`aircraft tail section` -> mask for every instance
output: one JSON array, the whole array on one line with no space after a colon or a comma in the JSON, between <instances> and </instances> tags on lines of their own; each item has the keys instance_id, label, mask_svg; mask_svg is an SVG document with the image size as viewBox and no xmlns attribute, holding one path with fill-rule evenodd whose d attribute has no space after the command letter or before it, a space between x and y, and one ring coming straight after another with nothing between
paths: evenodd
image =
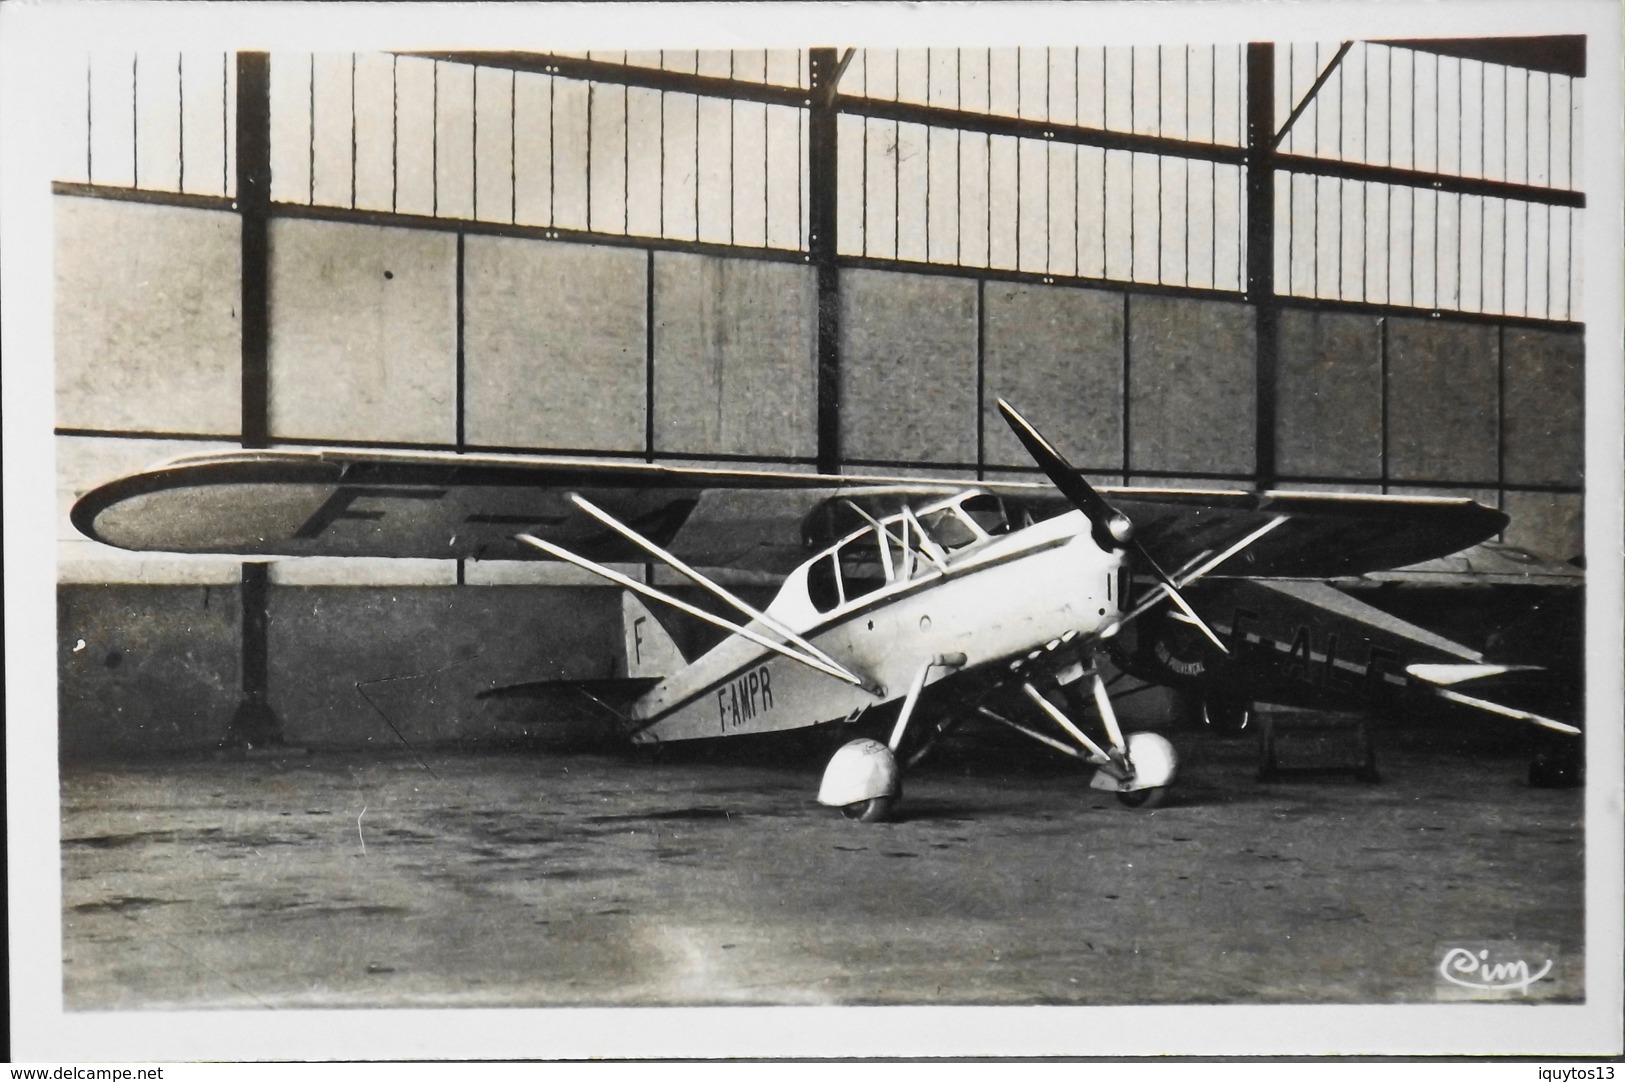
<instances>
[{"instance_id":1,"label":"aircraft tail section","mask_svg":"<svg viewBox=\"0 0 1625 1082\"><path fill-rule=\"evenodd\" d=\"M625 676L633 678L656 678L668 676L688 664L680 649L661 623L633 593L625 591L622 595L623 629L623 641Z\"/></svg>"}]
</instances>

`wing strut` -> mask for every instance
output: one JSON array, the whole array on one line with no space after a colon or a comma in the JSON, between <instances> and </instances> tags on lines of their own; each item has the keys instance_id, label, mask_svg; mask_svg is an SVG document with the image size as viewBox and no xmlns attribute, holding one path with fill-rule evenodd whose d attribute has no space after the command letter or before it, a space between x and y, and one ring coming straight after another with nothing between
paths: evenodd
<instances>
[{"instance_id":1,"label":"wing strut","mask_svg":"<svg viewBox=\"0 0 1625 1082\"><path fill-rule=\"evenodd\" d=\"M778 621L753 607L719 584L696 570L674 555L619 521L577 493L571 493L568 498L579 508L669 565L676 571L738 610L748 619L758 622L819 661L856 679L854 675L827 654Z\"/></svg>"},{"instance_id":2,"label":"wing strut","mask_svg":"<svg viewBox=\"0 0 1625 1082\"><path fill-rule=\"evenodd\" d=\"M1149 596L1141 601L1123 620L1125 624L1141 615L1160 601L1165 594L1171 594L1186 613L1190 611L1179 598L1176 588L1188 586L1206 575L1274 529L1286 522L1289 516L1278 515L1219 554L1188 573L1175 576L1175 591L1171 591L1161 580L1153 588Z\"/></svg>"},{"instance_id":3,"label":"wing strut","mask_svg":"<svg viewBox=\"0 0 1625 1082\"><path fill-rule=\"evenodd\" d=\"M632 591L669 605L698 619L722 628L809 667L873 693L874 689L845 667L832 665L775 641L751 629L705 611L660 590L529 534L518 534L516 540Z\"/></svg>"}]
</instances>

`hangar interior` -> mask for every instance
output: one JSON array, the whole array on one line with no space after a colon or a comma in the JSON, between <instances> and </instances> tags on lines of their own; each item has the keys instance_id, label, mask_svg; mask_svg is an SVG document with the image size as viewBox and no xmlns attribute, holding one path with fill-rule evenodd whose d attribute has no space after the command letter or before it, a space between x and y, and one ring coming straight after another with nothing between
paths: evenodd
<instances>
[{"instance_id":1,"label":"hangar interior","mask_svg":"<svg viewBox=\"0 0 1625 1082\"><path fill-rule=\"evenodd\" d=\"M94 54L67 93L55 190L55 441L60 502L58 616L61 754L68 760L198 751L222 744L241 698L266 696L290 745L339 748L500 739L504 724L460 705L489 676L593 675L619 626L618 592L556 564L458 561L242 560L119 553L76 535L66 511L90 486L175 454L209 449L320 446L550 454L654 462L979 479L1038 476L992 404L1013 401L1098 483L1467 495L1512 516L1503 540L1562 560L1582 556L1584 342L1581 279L1583 38L1115 47L413 54ZM367 684L393 687L387 726L357 691Z\"/></svg>"}]
</instances>

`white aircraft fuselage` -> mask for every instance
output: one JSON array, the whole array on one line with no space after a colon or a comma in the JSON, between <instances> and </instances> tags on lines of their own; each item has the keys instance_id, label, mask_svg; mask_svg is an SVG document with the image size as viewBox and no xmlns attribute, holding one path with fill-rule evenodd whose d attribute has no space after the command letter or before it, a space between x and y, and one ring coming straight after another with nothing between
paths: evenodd
<instances>
[{"instance_id":1,"label":"white aircraft fuselage","mask_svg":"<svg viewBox=\"0 0 1625 1082\"><path fill-rule=\"evenodd\" d=\"M902 698L932 658L963 656L963 663L929 668L924 682L1009 661L1081 635L1098 635L1118 621L1127 575L1122 550L1105 551L1094 541L1087 518L1077 511L1008 531L964 511L965 502L992 498L966 492L913 513L897 514L847 536L790 573L764 614L842 663L868 685L862 688L734 635L652 688L631 707L635 743L650 743L772 732L856 718L867 710ZM782 641L766 623L753 621L749 629Z\"/></svg>"}]
</instances>

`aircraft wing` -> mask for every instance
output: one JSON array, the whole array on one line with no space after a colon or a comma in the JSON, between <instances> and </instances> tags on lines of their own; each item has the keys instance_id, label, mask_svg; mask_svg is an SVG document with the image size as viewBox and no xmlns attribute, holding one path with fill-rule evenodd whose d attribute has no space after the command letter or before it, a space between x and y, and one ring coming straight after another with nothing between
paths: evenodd
<instances>
[{"instance_id":1,"label":"aircraft wing","mask_svg":"<svg viewBox=\"0 0 1625 1082\"><path fill-rule=\"evenodd\" d=\"M1377 680L1422 689L1443 700L1497 716L1529 722L1550 730L1572 735L1580 729L1545 715L1545 704L1533 708L1528 696L1545 690L1538 678L1540 666L1496 663L1483 654L1359 600L1322 581L1256 581L1245 585L1262 592L1255 610L1273 611L1298 626L1341 627L1342 634L1318 644L1306 638L1288 643L1264 634L1229 629L1258 644L1269 658L1263 663L1325 688L1350 687L1355 680Z\"/></svg>"},{"instance_id":2,"label":"aircraft wing","mask_svg":"<svg viewBox=\"0 0 1625 1082\"><path fill-rule=\"evenodd\" d=\"M892 507L972 488L1003 496L1012 514L1042 519L1069 510L1065 500L1046 483L941 481L894 477L712 469L539 457L323 450L263 450L185 456L110 482L83 494L71 512L75 527L93 540L130 550L253 556L345 556L506 560L539 558L513 536L527 531L600 562L640 561L644 554L570 505L567 494L577 492L695 566L786 573L846 528L837 510L845 499ZM1101 493L1132 518L1145 547L1170 570L1226 547L1279 515L1288 520L1214 573L1219 575L1332 577L1400 566L1451 553L1502 530L1506 516L1465 499L1298 493L1102 488Z\"/></svg>"},{"instance_id":3,"label":"aircraft wing","mask_svg":"<svg viewBox=\"0 0 1625 1082\"><path fill-rule=\"evenodd\" d=\"M1138 539L1161 565L1170 572L1206 553L1218 553L1279 515L1287 520L1211 573L1218 576L1332 578L1403 566L1453 553L1502 531L1508 520L1504 514L1468 499L1270 491L1262 493L1102 489L1114 506L1133 521Z\"/></svg>"},{"instance_id":4,"label":"aircraft wing","mask_svg":"<svg viewBox=\"0 0 1625 1082\"><path fill-rule=\"evenodd\" d=\"M542 555L513 536L532 532L599 562L643 561L645 553L574 508L567 496L577 492L662 546L701 566L786 572L807 557L801 526L810 509L845 493L874 492L879 486L860 478L682 468L637 463L432 453L265 450L183 456L97 487L80 498L71 512L74 526L93 540L129 550L257 556L333 556L499 560L536 560ZM901 500L960 492L964 484L910 480L891 490Z\"/></svg>"}]
</instances>

